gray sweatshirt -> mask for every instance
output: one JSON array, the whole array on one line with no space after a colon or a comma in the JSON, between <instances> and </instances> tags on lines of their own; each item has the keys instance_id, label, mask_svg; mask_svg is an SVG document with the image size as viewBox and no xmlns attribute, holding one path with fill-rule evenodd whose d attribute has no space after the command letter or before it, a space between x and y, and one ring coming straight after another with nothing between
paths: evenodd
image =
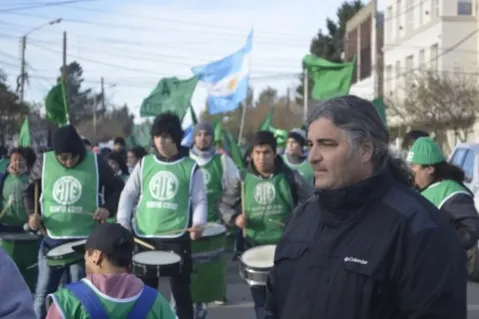
<instances>
[{"instance_id":1,"label":"gray sweatshirt","mask_svg":"<svg viewBox=\"0 0 479 319\"><path fill-rule=\"evenodd\" d=\"M5 319L37 319L33 308L33 298L31 293L14 262L6 252L1 247L0 250L0 318Z\"/></svg>"}]
</instances>

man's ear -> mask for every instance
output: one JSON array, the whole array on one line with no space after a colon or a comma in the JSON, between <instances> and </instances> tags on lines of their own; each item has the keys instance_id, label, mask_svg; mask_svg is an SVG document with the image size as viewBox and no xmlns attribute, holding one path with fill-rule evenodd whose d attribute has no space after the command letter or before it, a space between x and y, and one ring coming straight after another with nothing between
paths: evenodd
<instances>
[{"instance_id":1,"label":"man's ear","mask_svg":"<svg viewBox=\"0 0 479 319\"><path fill-rule=\"evenodd\" d=\"M361 146L359 149L362 163L366 163L370 161L372 157L374 148L372 142L368 142L361 144Z\"/></svg>"}]
</instances>

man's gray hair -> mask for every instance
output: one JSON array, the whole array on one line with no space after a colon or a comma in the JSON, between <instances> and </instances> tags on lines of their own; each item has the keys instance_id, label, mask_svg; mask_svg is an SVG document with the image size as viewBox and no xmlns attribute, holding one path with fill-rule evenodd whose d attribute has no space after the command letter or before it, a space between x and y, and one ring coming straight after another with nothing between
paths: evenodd
<instances>
[{"instance_id":1,"label":"man's gray hair","mask_svg":"<svg viewBox=\"0 0 479 319\"><path fill-rule=\"evenodd\" d=\"M391 154L389 148L389 133L379 114L371 102L353 95L346 96L335 98L317 104L310 110L306 124L308 126L317 119L324 118L328 119L336 126L346 132L350 142L353 151L357 149L361 144L368 142L372 143L373 148L373 152L371 160L377 173L381 172L388 168L390 169L396 179L410 184L411 180L411 174L404 162L394 158Z\"/></svg>"}]
</instances>

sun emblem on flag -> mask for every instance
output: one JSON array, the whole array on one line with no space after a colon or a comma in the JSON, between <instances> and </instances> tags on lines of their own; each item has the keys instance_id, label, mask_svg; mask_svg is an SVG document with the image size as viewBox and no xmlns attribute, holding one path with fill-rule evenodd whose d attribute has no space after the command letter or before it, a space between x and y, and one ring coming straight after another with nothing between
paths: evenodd
<instances>
[{"instance_id":1,"label":"sun emblem on flag","mask_svg":"<svg viewBox=\"0 0 479 319\"><path fill-rule=\"evenodd\" d=\"M227 87L228 91L234 91L236 89L237 83L237 78L233 78L228 84Z\"/></svg>"}]
</instances>

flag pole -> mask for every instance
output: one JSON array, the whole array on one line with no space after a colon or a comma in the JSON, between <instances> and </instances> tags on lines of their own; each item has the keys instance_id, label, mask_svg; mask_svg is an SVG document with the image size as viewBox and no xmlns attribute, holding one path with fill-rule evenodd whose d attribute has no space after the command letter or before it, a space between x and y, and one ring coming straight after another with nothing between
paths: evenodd
<instances>
[{"instance_id":1,"label":"flag pole","mask_svg":"<svg viewBox=\"0 0 479 319\"><path fill-rule=\"evenodd\" d=\"M63 33L63 61L62 66L63 64L62 73L62 83L63 95L65 110L66 120L67 124L70 124L69 113L69 109L68 102L69 104L68 89L68 84L67 67L66 63L67 51L67 34L65 30Z\"/></svg>"},{"instance_id":2,"label":"flag pole","mask_svg":"<svg viewBox=\"0 0 479 319\"><path fill-rule=\"evenodd\" d=\"M308 101L309 99L308 94L309 90L308 85L309 85L308 76L308 71L305 67L303 74L303 90L304 88L303 97L303 119L305 124L307 120L308 106Z\"/></svg>"},{"instance_id":3,"label":"flag pole","mask_svg":"<svg viewBox=\"0 0 479 319\"><path fill-rule=\"evenodd\" d=\"M238 141L237 141L239 144L242 139L243 132L244 128L246 113L246 102L247 104L246 100L243 104L242 102L242 115L241 119L240 128L238 136Z\"/></svg>"}]
</instances>

